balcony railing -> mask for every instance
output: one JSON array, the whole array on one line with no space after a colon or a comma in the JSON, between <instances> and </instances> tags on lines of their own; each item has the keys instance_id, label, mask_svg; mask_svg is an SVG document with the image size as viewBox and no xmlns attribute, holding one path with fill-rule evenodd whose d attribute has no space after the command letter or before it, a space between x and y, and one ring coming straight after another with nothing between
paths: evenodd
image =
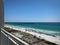
<instances>
[{"instance_id":1,"label":"balcony railing","mask_svg":"<svg viewBox=\"0 0 60 45\"><path fill-rule=\"evenodd\" d=\"M28 43L22 40L15 36L3 29L1 29L1 34L5 36L3 37L2 35L2 38L6 37L7 38L6 41L9 39L9 41L7 43L11 42L12 44L13 45L30 45ZM5 44L8 45L10 44Z\"/></svg>"}]
</instances>

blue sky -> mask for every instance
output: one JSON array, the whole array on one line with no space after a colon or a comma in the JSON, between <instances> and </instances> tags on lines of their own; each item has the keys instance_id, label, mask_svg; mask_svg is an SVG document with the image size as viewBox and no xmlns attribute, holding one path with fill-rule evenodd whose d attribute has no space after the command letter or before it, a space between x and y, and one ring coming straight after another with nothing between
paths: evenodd
<instances>
[{"instance_id":1,"label":"blue sky","mask_svg":"<svg viewBox=\"0 0 60 45\"><path fill-rule=\"evenodd\" d=\"M60 1L58 0L4 0L4 18L5 22L60 22Z\"/></svg>"}]
</instances>

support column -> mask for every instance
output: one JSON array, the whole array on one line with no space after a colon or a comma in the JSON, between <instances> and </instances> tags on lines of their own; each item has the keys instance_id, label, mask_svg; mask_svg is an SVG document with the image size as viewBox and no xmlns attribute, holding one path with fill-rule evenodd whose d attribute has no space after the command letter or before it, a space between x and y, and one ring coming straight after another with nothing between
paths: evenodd
<instances>
[{"instance_id":1,"label":"support column","mask_svg":"<svg viewBox=\"0 0 60 45\"><path fill-rule=\"evenodd\" d=\"M4 0L0 0L0 45L1 45L1 28L3 28L4 22Z\"/></svg>"}]
</instances>

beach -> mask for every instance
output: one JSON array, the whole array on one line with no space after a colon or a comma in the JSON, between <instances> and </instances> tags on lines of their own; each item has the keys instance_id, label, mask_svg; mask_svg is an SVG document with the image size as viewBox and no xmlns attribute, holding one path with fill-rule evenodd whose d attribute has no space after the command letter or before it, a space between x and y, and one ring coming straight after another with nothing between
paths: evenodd
<instances>
[{"instance_id":1,"label":"beach","mask_svg":"<svg viewBox=\"0 0 60 45\"><path fill-rule=\"evenodd\" d=\"M60 38L53 36L48 35L41 33L35 32L37 31L28 30L25 28L20 27L22 28L16 28L12 26L8 26L6 25L3 27L6 27L12 29L23 32L30 34L37 37L37 38L46 40L47 41L55 44L60 45Z\"/></svg>"}]
</instances>

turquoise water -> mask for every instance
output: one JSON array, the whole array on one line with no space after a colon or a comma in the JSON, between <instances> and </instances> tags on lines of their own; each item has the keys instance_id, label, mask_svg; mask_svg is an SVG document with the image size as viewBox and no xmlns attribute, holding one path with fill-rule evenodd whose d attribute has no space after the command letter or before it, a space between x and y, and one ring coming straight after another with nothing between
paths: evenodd
<instances>
[{"instance_id":1,"label":"turquoise water","mask_svg":"<svg viewBox=\"0 0 60 45\"><path fill-rule=\"evenodd\" d=\"M52 22L53 23L49 23L45 22L47 23L40 22L36 23L38 22L27 22L29 23L25 22L6 22L5 24L16 26L20 27L29 28L33 28L37 30L38 31L49 34L60 36L60 23L56 23Z\"/></svg>"}]
</instances>

